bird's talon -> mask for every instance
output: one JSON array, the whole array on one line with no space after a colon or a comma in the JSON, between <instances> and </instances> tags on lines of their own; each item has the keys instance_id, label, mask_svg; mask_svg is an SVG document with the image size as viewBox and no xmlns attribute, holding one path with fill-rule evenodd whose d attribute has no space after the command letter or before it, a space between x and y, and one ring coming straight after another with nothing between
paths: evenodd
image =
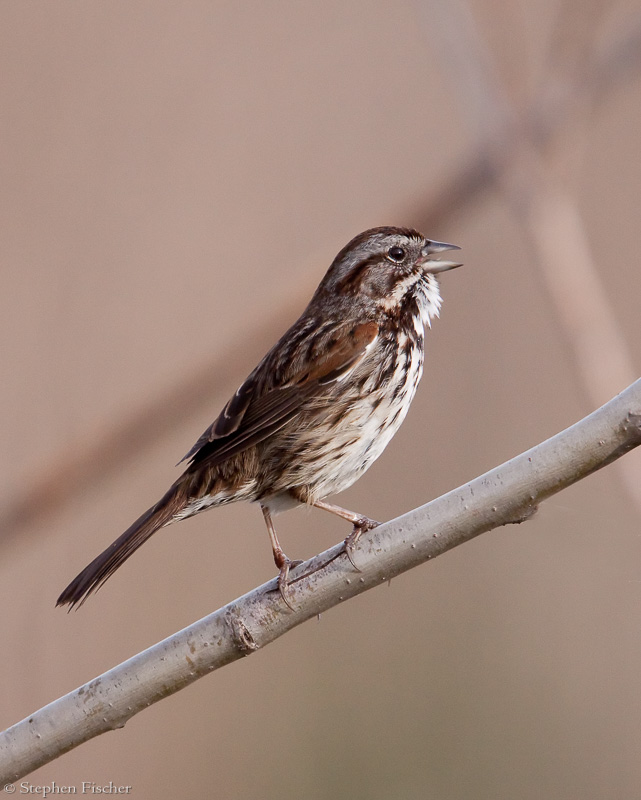
<instances>
[{"instance_id":1,"label":"bird's talon","mask_svg":"<svg viewBox=\"0 0 641 800\"><path fill-rule=\"evenodd\" d=\"M280 566L280 571L277 580L277 587L280 595L283 601L291 611L295 611L287 596L289 570L298 566L304 562L300 560L289 561L286 557Z\"/></svg>"},{"instance_id":2,"label":"bird's talon","mask_svg":"<svg viewBox=\"0 0 641 800\"><path fill-rule=\"evenodd\" d=\"M382 523L365 517L361 517L354 524L353 530L346 538L344 542L344 551L351 565L357 572L361 572L354 560L354 551L359 538L363 532L373 529Z\"/></svg>"},{"instance_id":3,"label":"bird's talon","mask_svg":"<svg viewBox=\"0 0 641 800\"><path fill-rule=\"evenodd\" d=\"M281 597L283 601L290 610L293 611L295 610L293 606L288 599L286 593L287 585L284 586L279 583L279 592Z\"/></svg>"},{"instance_id":4,"label":"bird's talon","mask_svg":"<svg viewBox=\"0 0 641 800\"><path fill-rule=\"evenodd\" d=\"M347 540L351 540L351 534L345 539L344 547L345 553L350 563L355 571L360 573L361 571L359 567L356 564L353 557L354 548L354 544Z\"/></svg>"}]
</instances>

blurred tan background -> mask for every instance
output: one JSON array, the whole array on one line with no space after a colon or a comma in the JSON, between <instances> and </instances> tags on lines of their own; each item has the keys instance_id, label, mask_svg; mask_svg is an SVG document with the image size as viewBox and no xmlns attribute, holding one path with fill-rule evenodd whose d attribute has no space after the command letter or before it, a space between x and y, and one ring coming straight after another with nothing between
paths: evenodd
<instances>
[{"instance_id":1,"label":"blurred tan background","mask_svg":"<svg viewBox=\"0 0 641 800\"><path fill-rule=\"evenodd\" d=\"M179 473L174 467L266 349L296 317L335 254L358 231L379 224L415 225L429 236L461 244L466 268L443 277L443 316L428 335L426 374L407 421L379 463L338 502L379 519L390 519L476 476L587 414L634 379L641 361L639 238L641 87L641 11L637 3L575 0L365 3L79 2L5 0L0 9L2 192L0 579L0 728L8 725L269 578L275 572L260 510L244 505L216 510L160 532L76 614L53 608L67 582L163 492ZM132 797L309 798L632 798L641 792L641 460L634 454L551 500L524 526L494 531L350 603L145 711L120 731L93 740L30 776L32 784L129 783ZM280 536L290 557L308 557L344 537L347 528L327 515L302 510L278 518Z\"/></svg>"}]
</instances>

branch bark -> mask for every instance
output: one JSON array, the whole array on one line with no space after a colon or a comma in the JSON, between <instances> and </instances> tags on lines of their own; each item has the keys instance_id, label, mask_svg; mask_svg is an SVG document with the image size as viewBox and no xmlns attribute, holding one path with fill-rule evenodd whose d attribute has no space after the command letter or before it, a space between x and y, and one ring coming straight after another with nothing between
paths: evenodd
<instances>
[{"instance_id":1,"label":"branch bark","mask_svg":"<svg viewBox=\"0 0 641 800\"><path fill-rule=\"evenodd\" d=\"M529 520L540 502L612 462L641 443L641 378L598 410L571 427L491 471L433 501L363 535L359 541L357 556L360 572L355 572L339 544L303 564L292 572L291 598L294 611L288 610L275 590L275 581L270 581L46 706L0 734L0 784L16 780L97 735L121 727L138 712L218 668L253 653L314 616L498 526Z\"/></svg>"}]
</instances>

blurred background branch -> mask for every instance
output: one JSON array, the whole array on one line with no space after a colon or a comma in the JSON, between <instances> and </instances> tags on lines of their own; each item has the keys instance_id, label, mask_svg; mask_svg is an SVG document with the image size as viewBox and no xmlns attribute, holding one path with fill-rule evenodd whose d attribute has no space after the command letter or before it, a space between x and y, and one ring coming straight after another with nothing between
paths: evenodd
<instances>
[{"instance_id":1,"label":"blurred background branch","mask_svg":"<svg viewBox=\"0 0 641 800\"><path fill-rule=\"evenodd\" d=\"M641 67L641 23L637 15L631 17L603 53L595 40L598 24L569 36L563 23L573 29L577 17L566 13L571 3L560 6L542 93L522 115L513 105L501 83L488 46L477 25L470 5L459 0L443 3L438 0L425 0L424 9L429 12L432 40L440 46L451 67L448 73L453 83L453 95L472 130L476 130L480 148L489 152L488 184L502 192L521 228L564 334L574 354L574 364L590 405L598 405L614 392L633 381L636 375L632 357L594 259L590 242L577 202L556 178L551 156L545 157L545 150L562 147L562 162L578 173L586 129L604 96L616 90L619 80ZM641 462L629 460L618 465L628 495L641 513Z\"/></svg>"},{"instance_id":2,"label":"blurred background branch","mask_svg":"<svg viewBox=\"0 0 641 800\"><path fill-rule=\"evenodd\" d=\"M632 380L635 374L631 356L593 259L590 243L575 202L554 178L544 153L565 142L564 159L571 163L580 149L582 133L599 107L641 71L641 20L637 14L621 23L605 45L589 38L597 29L591 25L584 35L566 36L576 17L564 17L562 3L551 49L549 73L535 97L520 110L514 108L502 86L490 52L467 3L426 0L420 5L424 17L429 17L431 45L441 48L452 85L451 96L477 140L465 165L438 192L409 205L402 216L420 221L416 224L425 232L445 227L488 193L500 189L521 224L563 331L576 356L576 370L592 407ZM236 349L214 356L193 373L134 410L128 410L97 429L77 435L74 444L18 483L20 488L0 510L1 541L5 542L24 528L60 509L65 503L121 468L127 460L175 428L185 417L208 405L216 389L232 390L252 364L249 352ZM282 319L293 319L302 307L308 290L307 285L246 331L247 342L273 341L282 330ZM622 468L623 481L637 508L641 511L641 465L627 463Z\"/></svg>"}]
</instances>

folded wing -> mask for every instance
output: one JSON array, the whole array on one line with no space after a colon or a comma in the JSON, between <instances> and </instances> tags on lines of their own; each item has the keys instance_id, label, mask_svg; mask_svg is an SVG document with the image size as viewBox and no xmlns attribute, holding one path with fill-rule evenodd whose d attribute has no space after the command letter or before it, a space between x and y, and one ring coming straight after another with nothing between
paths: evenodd
<instances>
[{"instance_id":1,"label":"folded wing","mask_svg":"<svg viewBox=\"0 0 641 800\"><path fill-rule=\"evenodd\" d=\"M320 330L317 341L306 339L297 347L293 341L288 361L291 367L285 370L280 385L271 385L265 377L276 373L269 362L271 353L239 388L215 421L202 435L183 460L191 459L189 470L202 465L213 466L265 440L302 412L309 404L328 395L328 387L344 378L361 363L379 335L377 322L371 322L344 325L338 332L332 327L331 335ZM313 358L309 358L309 351L316 352ZM304 348L306 353L298 352Z\"/></svg>"}]
</instances>

